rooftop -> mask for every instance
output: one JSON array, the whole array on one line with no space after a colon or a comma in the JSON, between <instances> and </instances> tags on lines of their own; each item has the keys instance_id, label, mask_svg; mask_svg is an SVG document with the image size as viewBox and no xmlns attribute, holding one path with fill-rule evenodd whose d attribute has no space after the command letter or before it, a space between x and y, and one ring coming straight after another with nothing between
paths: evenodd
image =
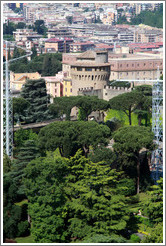
<instances>
[{"instance_id":1,"label":"rooftop","mask_svg":"<svg viewBox=\"0 0 166 246\"><path fill-rule=\"evenodd\" d=\"M95 59L96 57L96 52L91 50L89 50L85 52L80 54L79 56L78 54L78 58L90 58Z\"/></svg>"}]
</instances>

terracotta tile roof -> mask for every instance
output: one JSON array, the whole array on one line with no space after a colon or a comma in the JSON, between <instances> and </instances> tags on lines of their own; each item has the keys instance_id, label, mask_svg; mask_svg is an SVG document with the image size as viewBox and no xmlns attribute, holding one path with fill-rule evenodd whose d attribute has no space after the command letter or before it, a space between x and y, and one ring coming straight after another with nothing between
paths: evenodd
<instances>
[{"instance_id":1,"label":"terracotta tile roof","mask_svg":"<svg viewBox=\"0 0 166 246\"><path fill-rule=\"evenodd\" d=\"M96 58L96 52L92 51L93 50L89 50L85 52L80 54L78 57L79 58Z\"/></svg>"}]
</instances>

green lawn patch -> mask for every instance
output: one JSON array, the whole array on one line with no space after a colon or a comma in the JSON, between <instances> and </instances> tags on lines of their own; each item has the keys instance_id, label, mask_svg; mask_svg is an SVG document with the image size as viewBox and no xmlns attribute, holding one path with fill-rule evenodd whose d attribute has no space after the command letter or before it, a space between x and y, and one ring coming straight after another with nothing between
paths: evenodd
<instances>
[{"instance_id":1,"label":"green lawn patch","mask_svg":"<svg viewBox=\"0 0 166 246\"><path fill-rule=\"evenodd\" d=\"M27 201L29 200L25 199L20 202L15 203L15 205L22 206L23 204L27 204L29 202Z\"/></svg>"},{"instance_id":2,"label":"green lawn patch","mask_svg":"<svg viewBox=\"0 0 166 246\"><path fill-rule=\"evenodd\" d=\"M34 243L34 239L32 235L25 237L21 237L15 238L15 241L17 241L17 243Z\"/></svg>"},{"instance_id":3,"label":"green lawn patch","mask_svg":"<svg viewBox=\"0 0 166 246\"><path fill-rule=\"evenodd\" d=\"M123 111L119 110L117 110L109 109L107 112L107 116L105 117L105 121L109 120L115 117L116 118L122 122L123 126L127 126L129 125L129 121L128 117ZM138 125L138 118L137 114L133 113L131 114L132 124L133 126ZM150 114L148 117L148 125L151 125L152 121L152 118ZM142 125L145 125L145 119L142 119Z\"/></svg>"}]
</instances>

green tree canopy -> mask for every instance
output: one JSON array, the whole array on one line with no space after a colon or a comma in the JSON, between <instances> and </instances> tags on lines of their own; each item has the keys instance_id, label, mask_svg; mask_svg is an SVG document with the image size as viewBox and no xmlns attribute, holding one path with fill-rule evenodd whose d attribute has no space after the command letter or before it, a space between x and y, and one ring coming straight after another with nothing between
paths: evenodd
<instances>
[{"instance_id":1,"label":"green tree canopy","mask_svg":"<svg viewBox=\"0 0 166 246\"><path fill-rule=\"evenodd\" d=\"M161 222L157 224L152 228L151 227L150 234L144 238L141 242L142 243L152 244L153 243L163 243L163 223Z\"/></svg>"},{"instance_id":2,"label":"green tree canopy","mask_svg":"<svg viewBox=\"0 0 166 246\"><path fill-rule=\"evenodd\" d=\"M75 106L78 99L79 98L75 96L72 96L68 97L58 97L54 98L54 103L50 104L49 107L50 112L54 117L63 116L61 115L66 114L66 120L70 120L71 109Z\"/></svg>"},{"instance_id":3,"label":"green tree canopy","mask_svg":"<svg viewBox=\"0 0 166 246\"><path fill-rule=\"evenodd\" d=\"M132 17L130 23L132 25L144 24L147 25L159 28L163 28L163 4L161 4L160 8L158 10L152 11L143 11L139 14L135 16Z\"/></svg>"},{"instance_id":4,"label":"green tree canopy","mask_svg":"<svg viewBox=\"0 0 166 246\"><path fill-rule=\"evenodd\" d=\"M126 126L128 127L119 128L113 135L114 142L113 147L115 151L119 156L121 165L122 165L122 170L127 164L127 166L134 165L135 165L137 172L137 193L139 193L140 170L140 164L139 155L140 151L144 148L149 150L153 150L154 146L153 141L154 135L149 128L145 127L135 126ZM132 162L128 161L132 158Z\"/></svg>"},{"instance_id":5,"label":"green tree canopy","mask_svg":"<svg viewBox=\"0 0 166 246\"><path fill-rule=\"evenodd\" d=\"M132 92L122 94L112 98L112 99L109 100L110 106L111 109L120 110L121 110L127 115L129 119L129 123L130 125L132 124L131 119L131 113L134 112L134 111L136 107L140 102L142 98L142 94L136 91L132 91Z\"/></svg>"},{"instance_id":6,"label":"green tree canopy","mask_svg":"<svg viewBox=\"0 0 166 246\"><path fill-rule=\"evenodd\" d=\"M157 184L152 186L150 191L148 191L148 195L149 193L151 198L144 204L144 208L150 220L154 223L158 223L163 221L163 178L159 178L161 179L157 181Z\"/></svg>"},{"instance_id":7,"label":"green tree canopy","mask_svg":"<svg viewBox=\"0 0 166 246\"><path fill-rule=\"evenodd\" d=\"M25 118L26 123L37 122L41 122L45 120L50 119L51 117L49 114L48 108L49 100L49 96L47 95L46 88L45 80L43 79L39 79L37 80L27 80L27 81L22 89L21 93L21 97L22 97L31 105L26 109L24 120Z\"/></svg>"},{"instance_id":8,"label":"green tree canopy","mask_svg":"<svg viewBox=\"0 0 166 246\"><path fill-rule=\"evenodd\" d=\"M113 169L111 170L109 165L102 163L104 162L97 163L93 163L89 160L82 156L80 151L78 151L75 156L69 159L69 171L70 175L67 177L67 181L68 185L67 189L68 200L66 204L66 210L68 210L71 217L69 220L69 226L68 230L71 234L72 237L83 238L88 235L91 236L95 233L109 235L113 232L119 234L126 226L127 222L129 218L127 214L127 208L125 202L125 196L119 194L118 184L122 177L122 173L118 173Z\"/></svg>"},{"instance_id":9,"label":"green tree canopy","mask_svg":"<svg viewBox=\"0 0 166 246\"><path fill-rule=\"evenodd\" d=\"M60 71L61 71L62 67L61 63L62 59L62 54L60 53L45 54L41 54L38 56L34 56L36 52L37 51L33 50L34 55L32 54L33 59L31 61L27 61L27 58L24 58L17 61L11 63L9 69L14 72L16 73L33 72L37 72L44 75L49 76L53 76ZM52 66L49 68L49 72L48 74L48 70L46 66L48 66L48 63L46 63L46 59L47 61L49 57L50 62L49 66ZM16 55L18 57L22 55L18 52L18 49L16 49L17 51ZM45 58L46 57L48 58Z\"/></svg>"},{"instance_id":10,"label":"green tree canopy","mask_svg":"<svg viewBox=\"0 0 166 246\"><path fill-rule=\"evenodd\" d=\"M102 163L94 163L83 156L80 150L74 156L69 159L55 156L57 154L50 152L46 157L36 159L30 162L25 170L26 176L25 185L29 203L29 212L32 222L32 233L37 243L46 243L44 242L57 243L70 242L72 237L80 239L97 234L101 234L104 236L108 236L113 233L121 234L126 225L129 218L126 203L126 197L118 192L120 191L129 189L125 186L118 186L123 178L123 174L110 169L109 165Z\"/></svg>"},{"instance_id":11,"label":"green tree canopy","mask_svg":"<svg viewBox=\"0 0 166 246\"><path fill-rule=\"evenodd\" d=\"M37 30L38 34L40 34L45 35L47 31L48 30L44 24L44 20L36 20L34 24L34 28L36 32Z\"/></svg>"},{"instance_id":12,"label":"green tree canopy","mask_svg":"<svg viewBox=\"0 0 166 246\"><path fill-rule=\"evenodd\" d=\"M85 118L81 119L84 120L88 120L88 116L94 111L107 110L109 106L109 103L107 101L100 99L99 99L95 96L82 96L78 97L78 99L76 103L76 106L82 110L85 113L81 115L85 115Z\"/></svg>"},{"instance_id":13,"label":"green tree canopy","mask_svg":"<svg viewBox=\"0 0 166 246\"><path fill-rule=\"evenodd\" d=\"M4 152L3 155L3 173L8 173L10 171L11 167L11 161L7 154Z\"/></svg>"},{"instance_id":14,"label":"green tree canopy","mask_svg":"<svg viewBox=\"0 0 166 246\"><path fill-rule=\"evenodd\" d=\"M51 54L46 54L44 57L42 69L42 76L55 76L56 73L61 70L62 66L60 62L58 61L60 60L55 59L55 57Z\"/></svg>"},{"instance_id":15,"label":"green tree canopy","mask_svg":"<svg viewBox=\"0 0 166 246\"><path fill-rule=\"evenodd\" d=\"M143 85L135 87L135 91L139 93L142 97L142 98L137 105L134 111L134 113L137 113L138 115L139 125L141 125L141 122L142 118L145 118L145 124L147 127L149 113L151 116L152 104L152 86L148 85ZM150 122L150 119L149 120Z\"/></svg>"},{"instance_id":16,"label":"green tree canopy","mask_svg":"<svg viewBox=\"0 0 166 246\"><path fill-rule=\"evenodd\" d=\"M19 120L20 121L22 120L22 116L25 116L25 112L30 105L30 103L28 101L21 97L14 97L13 100L13 113L15 121Z\"/></svg>"},{"instance_id":17,"label":"green tree canopy","mask_svg":"<svg viewBox=\"0 0 166 246\"><path fill-rule=\"evenodd\" d=\"M17 157L17 159L12 166L11 171L11 177L17 187L17 193L19 197L20 195L22 199L25 198L26 198L25 193L25 188L23 184L23 178L25 177L24 170L30 161L40 156L39 150L37 146L37 144L35 140L28 140L24 142L22 146L19 150Z\"/></svg>"},{"instance_id":18,"label":"green tree canopy","mask_svg":"<svg viewBox=\"0 0 166 246\"><path fill-rule=\"evenodd\" d=\"M64 121L62 122L56 122L52 123L45 127L40 130L39 135L39 145L41 149L50 150L54 151L57 147L59 150L62 156L66 156L67 157L75 154L78 149L81 148L86 156L89 152L90 145L91 146L97 147L99 143L100 144L107 144L107 139L110 135L110 131L108 127L106 126L100 125L95 122L81 122L83 121L77 122Z\"/></svg>"},{"instance_id":19,"label":"green tree canopy","mask_svg":"<svg viewBox=\"0 0 166 246\"><path fill-rule=\"evenodd\" d=\"M27 167L25 172L27 177L25 181L26 189L26 193L28 197L29 203L29 212L33 225L31 231L34 237L35 242L40 243L53 243L65 242L66 234L65 218L64 207L66 201L65 194L64 190L66 185L65 181L65 177L67 174L67 167L65 159L55 157L53 154L51 154L45 158L39 158L29 163Z\"/></svg>"}]
</instances>

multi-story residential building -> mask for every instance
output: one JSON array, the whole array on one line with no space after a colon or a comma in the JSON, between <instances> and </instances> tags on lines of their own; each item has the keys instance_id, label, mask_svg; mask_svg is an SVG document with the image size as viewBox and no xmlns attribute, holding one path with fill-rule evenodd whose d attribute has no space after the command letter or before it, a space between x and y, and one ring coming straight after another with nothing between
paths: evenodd
<instances>
[{"instance_id":1,"label":"multi-story residential building","mask_svg":"<svg viewBox=\"0 0 166 246\"><path fill-rule=\"evenodd\" d=\"M94 42L86 41L88 42L75 42L71 44L70 45L70 52L78 52L82 51L81 52L85 51L89 49L91 49L95 47Z\"/></svg>"},{"instance_id":2,"label":"multi-story residential building","mask_svg":"<svg viewBox=\"0 0 166 246\"><path fill-rule=\"evenodd\" d=\"M21 91L22 86L24 85L27 80L28 79L32 80L36 80L41 78L41 76L38 72L32 73L18 73L10 72L10 86L12 90L13 90Z\"/></svg>"},{"instance_id":3,"label":"multi-story residential building","mask_svg":"<svg viewBox=\"0 0 166 246\"><path fill-rule=\"evenodd\" d=\"M64 77L63 82L63 96L72 96L72 81L71 77L66 77L68 76Z\"/></svg>"},{"instance_id":4,"label":"multi-story residential building","mask_svg":"<svg viewBox=\"0 0 166 246\"><path fill-rule=\"evenodd\" d=\"M48 34L48 38L63 37L65 37L72 38L73 36L72 32L66 27L58 27L60 28L56 28L48 29L47 36Z\"/></svg>"},{"instance_id":5,"label":"multi-story residential building","mask_svg":"<svg viewBox=\"0 0 166 246\"><path fill-rule=\"evenodd\" d=\"M36 10L38 6L36 4L36 6L32 4L31 5L33 6L26 5L25 4L23 8L23 12L26 22L26 23L31 24L33 24L36 20Z\"/></svg>"},{"instance_id":6,"label":"multi-story residential building","mask_svg":"<svg viewBox=\"0 0 166 246\"><path fill-rule=\"evenodd\" d=\"M162 30L155 28L155 29L153 28L149 29L145 28L145 27L144 25L142 29L142 26L139 26L139 28L135 29L134 34L134 42L136 43L140 43L157 42L162 42L163 40L163 34Z\"/></svg>"},{"instance_id":7,"label":"multi-story residential building","mask_svg":"<svg viewBox=\"0 0 166 246\"><path fill-rule=\"evenodd\" d=\"M53 52L62 52L66 53L70 52L70 44L73 43L73 40L69 38L63 38L59 39L55 38L52 38L45 41L45 51L46 53Z\"/></svg>"},{"instance_id":8,"label":"multi-story residential building","mask_svg":"<svg viewBox=\"0 0 166 246\"><path fill-rule=\"evenodd\" d=\"M117 10L112 9L106 13L104 13L104 15L102 19L103 24L107 25L111 25L115 23L116 21L117 23L117 19L118 15Z\"/></svg>"},{"instance_id":9,"label":"multi-story residential building","mask_svg":"<svg viewBox=\"0 0 166 246\"><path fill-rule=\"evenodd\" d=\"M134 41L134 33L131 31L121 31L123 32L119 32L118 35L118 40L119 42L130 43Z\"/></svg>"},{"instance_id":10,"label":"multi-story residential building","mask_svg":"<svg viewBox=\"0 0 166 246\"><path fill-rule=\"evenodd\" d=\"M33 31L33 29L16 29L16 31L13 31L13 37L14 37L16 42L20 41L35 40L36 40L42 37L42 35L40 35L36 32Z\"/></svg>"},{"instance_id":11,"label":"multi-story residential building","mask_svg":"<svg viewBox=\"0 0 166 246\"><path fill-rule=\"evenodd\" d=\"M153 80L157 79L157 69L159 65L160 74L164 73L163 72L163 60L162 56L158 55L141 53L139 55L139 53L135 55L127 54L124 56L119 57L114 59L115 55L110 55L109 60L111 67L110 77L109 80L125 79L125 80L129 79L130 80L141 80Z\"/></svg>"},{"instance_id":12,"label":"multi-story residential building","mask_svg":"<svg viewBox=\"0 0 166 246\"><path fill-rule=\"evenodd\" d=\"M82 53L76 57L76 61L72 63L70 63L71 69L70 74L71 72L72 84L72 95L78 95L78 94L80 90L95 89L102 89L107 83L109 79L110 69L110 65L108 62L108 52L104 51L94 51L90 50L83 53Z\"/></svg>"},{"instance_id":13,"label":"multi-story residential building","mask_svg":"<svg viewBox=\"0 0 166 246\"><path fill-rule=\"evenodd\" d=\"M62 71L61 72L57 72L59 73L55 75L57 76L52 76L40 77L45 80L46 84L47 94L48 94L52 97L51 98L59 97L63 96L63 81L64 75Z\"/></svg>"},{"instance_id":14,"label":"multi-story residential building","mask_svg":"<svg viewBox=\"0 0 166 246\"><path fill-rule=\"evenodd\" d=\"M61 71L62 72L57 72L59 73L54 76L49 76L41 77L41 76L38 72L34 73L18 73L10 72L10 82L11 90L20 92L23 86L29 78L31 80L36 80L40 79L40 78L45 80L46 84L47 93L51 96L51 98L64 96L63 95L63 79L66 74Z\"/></svg>"}]
</instances>

